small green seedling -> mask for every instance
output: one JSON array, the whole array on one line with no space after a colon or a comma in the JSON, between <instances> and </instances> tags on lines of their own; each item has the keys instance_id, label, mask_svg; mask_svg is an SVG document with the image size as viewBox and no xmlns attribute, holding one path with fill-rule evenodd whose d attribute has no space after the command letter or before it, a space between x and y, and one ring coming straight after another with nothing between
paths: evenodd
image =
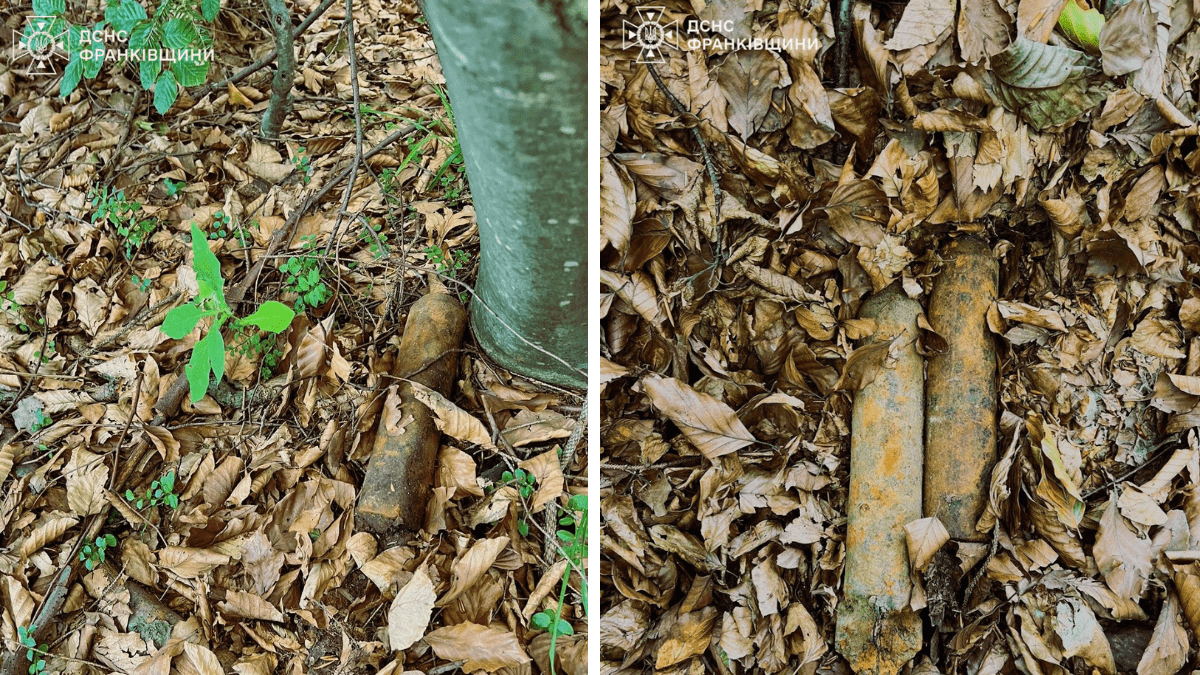
<instances>
[{"instance_id":1,"label":"small green seedling","mask_svg":"<svg viewBox=\"0 0 1200 675\"><path fill-rule=\"evenodd\" d=\"M183 181L174 181L168 178L164 179L164 186L168 196L175 197L187 184Z\"/></svg>"},{"instance_id":2,"label":"small green seedling","mask_svg":"<svg viewBox=\"0 0 1200 675\"><path fill-rule=\"evenodd\" d=\"M157 480L153 481L142 497L138 497L132 490L127 490L125 496L127 500L135 503L135 507L140 510L145 506L153 507L165 504L172 509L177 509L179 505L179 496L174 493L175 483L175 471L170 471Z\"/></svg>"},{"instance_id":3,"label":"small green seedling","mask_svg":"<svg viewBox=\"0 0 1200 675\"><path fill-rule=\"evenodd\" d=\"M303 174L303 181L305 185L310 183L313 171L313 168L310 163L310 159L307 155L306 147L300 146L291 160L296 169Z\"/></svg>"},{"instance_id":4,"label":"small green seedling","mask_svg":"<svg viewBox=\"0 0 1200 675\"><path fill-rule=\"evenodd\" d=\"M275 344L275 336L263 337L258 330L248 329L239 333L235 344L235 348L239 354L247 358L251 359L261 356L260 379L265 380L269 379L271 373L278 364L283 353Z\"/></svg>"},{"instance_id":5,"label":"small green seedling","mask_svg":"<svg viewBox=\"0 0 1200 675\"><path fill-rule=\"evenodd\" d=\"M131 281L138 287L140 291L145 292L148 290L151 284L151 280L141 278L137 275L131 275Z\"/></svg>"},{"instance_id":6,"label":"small green seedling","mask_svg":"<svg viewBox=\"0 0 1200 675\"><path fill-rule=\"evenodd\" d=\"M303 313L306 309L320 306L330 298L332 293L322 279L318 259L302 254L288 259L279 268L285 275L284 290L298 295L294 308L297 313ZM307 253L315 247L315 236L304 236L303 250Z\"/></svg>"},{"instance_id":7,"label":"small green seedling","mask_svg":"<svg viewBox=\"0 0 1200 675\"><path fill-rule=\"evenodd\" d=\"M236 319L225 299L219 261L208 247L204 233L192 222L192 243L195 269L200 292L192 302L172 309L167 315L162 325L163 332L173 339L181 339L189 334L203 318L213 317L215 321L205 337L194 345L189 363L185 370L189 383L192 403L203 399L209 385L210 372L219 383L224 375L225 343L221 333L222 326L230 319L236 328L252 325L271 333L280 333L288 327L295 315L292 309L277 301L266 301L254 313L243 319Z\"/></svg>"},{"instance_id":8,"label":"small green seedling","mask_svg":"<svg viewBox=\"0 0 1200 675\"><path fill-rule=\"evenodd\" d=\"M117 538L110 533L95 539L94 544L88 544L83 547L79 555L79 560L85 562L85 567L90 571L106 559L106 550L117 546Z\"/></svg>"},{"instance_id":9,"label":"small green seedling","mask_svg":"<svg viewBox=\"0 0 1200 675\"><path fill-rule=\"evenodd\" d=\"M18 627L18 633L20 642L26 649L26 657L30 664L27 671L31 675L35 675L45 670L46 666L46 661L44 657L49 655L47 644L38 645L33 635L36 630L36 625L32 624L27 628L23 626Z\"/></svg>"},{"instance_id":10,"label":"small green seedling","mask_svg":"<svg viewBox=\"0 0 1200 675\"><path fill-rule=\"evenodd\" d=\"M53 419L41 409L35 411L36 418L28 431L32 434L36 433L46 428L53 423Z\"/></svg>"},{"instance_id":11,"label":"small green seedling","mask_svg":"<svg viewBox=\"0 0 1200 675\"><path fill-rule=\"evenodd\" d=\"M126 199L124 190L109 193L108 186L98 189L94 188L90 191L91 203L96 209L91 218L92 222L104 221L110 223L124 240L126 259L132 260L158 224L155 218L138 219L137 213L142 207L142 203Z\"/></svg>"},{"instance_id":12,"label":"small green seedling","mask_svg":"<svg viewBox=\"0 0 1200 675\"><path fill-rule=\"evenodd\" d=\"M368 244L368 248L377 260L387 255L388 251L387 243L388 235L382 232L383 225L379 224L372 226L368 230L368 226L364 223L359 233L359 239Z\"/></svg>"},{"instance_id":13,"label":"small green seedling","mask_svg":"<svg viewBox=\"0 0 1200 675\"><path fill-rule=\"evenodd\" d=\"M209 234L209 238L213 241L226 238L233 229L231 225L232 220L231 216L227 215L222 211L217 211L214 215L213 229Z\"/></svg>"},{"instance_id":14,"label":"small green seedling","mask_svg":"<svg viewBox=\"0 0 1200 675\"><path fill-rule=\"evenodd\" d=\"M470 262L470 256L463 250L451 251L444 251L440 246L434 245L426 248L424 252L435 267L436 272L451 279L456 279L457 272L463 269ZM468 293L459 293L460 300L465 304L468 300Z\"/></svg>"},{"instance_id":15,"label":"small green seedling","mask_svg":"<svg viewBox=\"0 0 1200 675\"><path fill-rule=\"evenodd\" d=\"M583 606L586 612L588 594L586 576L582 568L583 562L588 556L587 517L588 506L586 495L573 495L568 501L567 514L559 518L560 529L556 531L556 536L562 543L562 551L571 566L578 574L582 584L581 593ZM550 636L549 660L551 665L551 675L554 675L555 652L558 635L574 635L572 624L561 618L570 576L569 571L562 576L558 603L554 612L541 611L531 616L531 625L535 628L548 631Z\"/></svg>"}]
</instances>

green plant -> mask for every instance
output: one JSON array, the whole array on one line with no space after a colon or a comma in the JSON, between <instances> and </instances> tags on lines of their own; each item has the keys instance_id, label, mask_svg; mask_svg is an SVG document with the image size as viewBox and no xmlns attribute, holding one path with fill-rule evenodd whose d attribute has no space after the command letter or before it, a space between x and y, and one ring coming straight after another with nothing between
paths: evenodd
<instances>
[{"instance_id":1,"label":"green plant","mask_svg":"<svg viewBox=\"0 0 1200 675\"><path fill-rule=\"evenodd\" d=\"M164 186L168 195L172 197L179 193L182 188L186 187L186 182L182 181L173 181L170 178L164 179Z\"/></svg>"},{"instance_id":2,"label":"green plant","mask_svg":"<svg viewBox=\"0 0 1200 675\"><path fill-rule=\"evenodd\" d=\"M192 402L198 402L208 390L210 372L219 383L224 375L225 343L220 331L224 324L231 319L235 328L252 325L271 333L280 333L289 326L294 316L292 309L277 301L267 301L248 317L236 319L225 299L219 261L209 248L204 233L192 222L192 246L199 293L193 301L173 309L168 313L162 325L163 332L173 339L181 339L190 333L203 318L214 317L214 322L206 336L194 345L189 363L185 370L189 383Z\"/></svg>"},{"instance_id":3,"label":"green plant","mask_svg":"<svg viewBox=\"0 0 1200 675\"><path fill-rule=\"evenodd\" d=\"M283 352L276 346L274 336L264 337L256 330L246 330L239 332L235 345L238 354L252 359L261 356L262 360L260 366L260 378L264 380L268 379L271 373L278 364Z\"/></svg>"},{"instance_id":4,"label":"green plant","mask_svg":"<svg viewBox=\"0 0 1200 675\"><path fill-rule=\"evenodd\" d=\"M291 160L296 169L303 174L303 181L305 185L309 184L312 176L313 168L310 163L310 159L307 155L306 147L300 146L297 149Z\"/></svg>"},{"instance_id":5,"label":"green plant","mask_svg":"<svg viewBox=\"0 0 1200 675\"><path fill-rule=\"evenodd\" d=\"M110 223L124 240L126 258L131 261L157 225L157 220L153 218L139 219L136 214L142 207L142 203L126 199L124 190L112 192L106 186L99 189L93 188L89 194L91 202L96 209L91 218L92 222L104 221Z\"/></svg>"},{"instance_id":6,"label":"green plant","mask_svg":"<svg viewBox=\"0 0 1200 675\"><path fill-rule=\"evenodd\" d=\"M66 0L35 0L33 4L34 20L27 25L21 41L30 49L45 48L45 43L61 41L70 57L59 86L60 96L67 97L83 80L96 77L107 58L103 35L108 29L127 36L125 62L136 63L142 88L147 91L154 89L153 104L160 114L165 114L178 97L179 87L199 86L206 80L213 52L213 40L204 23L213 21L219 12L220 0L162 0L151 17L137 0L108 0L102 20L90 27L74 25L64 19Z\"/></svg>"},{"instance_id":7,"label":"green plant","mask_svg":"<svg viewBox=\"0 0 1200 675\"><path fill-rule=\"evenodd\" d=\"M53 419L41 409L37 409L34 413L36 417L29 429L29 433L33 434L48 427L53 423Z\"/></svg>"},{"instance_id":8,"label":"green plant","mask_svg":"<svg viewBox=\"0 0 1200 675\"><path fill-rule=\"evenodd\" d=\"M377 260L387 255L389 249L386 244L388 238L387 234L382 232L382 224L377 224L373 226L369 226L364 222L359 233L359 239L368 244L368 248Z\"/></svg>"},{"instance_id":9,"label":"green plant","mask_svg":"<svg viewBox=\"0 0 1200 675\"><path fill-rule=\"evenodd\" d=\"M534 476L519 468L515 472L509 471L504 471L501 477L501 484L514 487L524 501L530 499L534 493L536 480ZM522 518L517 522L518 532L523 536L528 536L529 532L529 526L526 519Z\"/></svg>"},{"instance_id":10,"label":"green plant","mask_svg":"<svg viewBox=\"0 0 1200 675\"><path fill-rule=\"evenodd\" d=\"M6 314L15 321L22 332L30 332L30 329L21 313L21 306L15 300L15 292L11 291L5 292L8 283L4 281L0 281L0 312Z\"/></svg>"},{"instance_id":11,"label":"green plant","mask_svg":"<svg viewBox=\"0 0 1200 675\"><path fill-rule=\"evenodd\" d=\"M299 296L294 305L296 313L303 313L306 309L319 306L331 297L332 293L321 278L321 272L318 260L310 255L302 254L290 258L281 265L280 269L285 275L284 290L295 293ZM315 246L315 236L311 235L303 238L302 250L308 254Z\"/></svg>"},{"instance_id":12,"label":"green plant","mask_svg":"<svg viewBox=\"0 0 1200 675\"><path fill-rule=\"evenodd\" d=\"M151 284L151 280L139 278L138 275L131 275L131 282L138 286L139 290L145 293L149 288Z\"/></svg>"},{"instance_id":13,"label":"green plant","mask_svg":"<svg viewBox=\"0 0 1200 675\"><path fill-rule=\"evenodd\" d=\"M136 508L140 510L145 506L155 507L164 504L173 509L177 509L179 505L179 496L174 493L175 483L175 472L172 470L153 482L142 497L138 497L132 490L127 490L125 496L127 500L135 503Z\"/></svg>"},{"instance_id":14,"label":"green plant","mask_svg":"<svg viewBox=\"0 0 1200 675\"><path fill-rule=\"evenodd\" d=\"M92 570L100 563L105 561L106 557L106 549L113 548L117 545L117 540L115 536L110 533L95 539L94 544L88 544L83 547L79 555L79 560L85 562L86 569Z\"/></svg>"},{"instance_id":15,"label":"green plant","mask_svg":"<svg viewBox=\"0 0 1200 675\"><path fill-rule=\"evenodd\" d=\"M470 262L470 256L463 250L451 251L445 251L439 246L433 245L426 248L424 252L433 264L437 273L452 279L457 279L457 272L463 269ZM465 304L468 300L468 293L460 293L460 298Z\"/></svg>"},{"instance_id":16,"label":"green plant","mask_svg":"<svg viewBox=\"0 0 1200 675\"><path fill-rule=\"evenodd\" d=\"M561 527L556 532L557 538L563 543L562 551L568 562L569 566L577 572L581 581L582 607L587 608L587 581L582 566L588 555L587 522L588 505L586 495L573 495L568 501L568 505L558 522ZM537 629L548 630L550 637L549 661L551 665L551 675L554 675L555 650L558 636L575 634L570 623L562 619L562 611L565 601L570 576L569 569L562 577L557 604L553 613L544 610L534 614L531 618L531 625Z\"/></svg>"},{"instance_id":17,"label":"green plant","mask_svg":"<svg viewBox=\"0 0 1200 675\"><path fill-rule=\"evenodd\" d=\"M48 645L44 644L38 645L36 639L32 636L36 630L36 625L30 624L28 628L22 626L18 627L18 633L20 642L26 649L26 657L30 664L28 671L29 675L34 675L43 671L46 667L46 661L44 657L49 656Z\"/></svg>"}]
</instances>

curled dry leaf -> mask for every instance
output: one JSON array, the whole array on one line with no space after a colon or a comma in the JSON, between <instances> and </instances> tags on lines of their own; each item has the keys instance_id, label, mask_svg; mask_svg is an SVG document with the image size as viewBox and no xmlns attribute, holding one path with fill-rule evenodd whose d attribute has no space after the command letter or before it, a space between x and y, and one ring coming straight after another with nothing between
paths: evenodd
<instances>
[{"instance_id":1,"label":"curled dry leaf","mask_svg":"<svg viewBox=\"0 0 1200 675\"><path fill-rule=\"evenodd\" d=\"M496 560L499 555L508 545L510 540L506 535L494 538L483 539L474 543L453 565L451 587L438 601L437 606L445 606L479 581Z\"/></svg>"},{"instance_id":2,"label":"curled dry leaf","mask_svg":"<svg viewBox=\"0 0 1200 675\"><path fill-rule=\"evenodd\" d=\"M904 527L907 536L906 541L910 566L913 570L924 571L934 555L944 544L950 540L950 534L938 518L934 516L920 519L909 523Z\"/></svg>"},{"instance_id":3,"label":"curled dry leaf","mask_svg":"<svg viewBox=\"0 0 1200 675\"><path fill-rule=\"evenodd\" d=\"M1112 591L1121 598L1127 598L1135 601L1141 597L1146 582L1152 569L1149 543L1140 538L1120 513L1116 501L1110 499L1100 520L1098 532L1093 552L1098 567Z\"/></svg>"},{"instance_id":4,"label":"curled dry leaf","mask_svg":"<svg viewBox=\"0 0 1200 675\"><path fill-rule=\"evenodd\" d=\"M754 443L755 439L733 411L727 405L707 394L699 392L678 380L650 373L639 380L639 386L649 397L654 406L675 423L687 439L704 455L711 460L736 451Z\"/></svg>"},{"instance_id":5,"label":"curled dry leaf","mask_svg":"<svg viewBox=\"0 0 1200 675\"><path fill-rule=\"evenodd\" d=\"M496 449L484 424L435 391L419 383L409 381L414 397L429 408L436 416L435 423L440 431L462 442L481 446L490 449Z\"/></svg>"}]
</instances>

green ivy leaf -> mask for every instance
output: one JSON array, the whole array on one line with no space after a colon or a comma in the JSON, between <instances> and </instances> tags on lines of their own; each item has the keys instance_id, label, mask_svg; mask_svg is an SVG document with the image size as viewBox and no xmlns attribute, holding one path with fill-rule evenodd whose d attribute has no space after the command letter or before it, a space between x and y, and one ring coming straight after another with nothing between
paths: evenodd
<instances>
[{"instance_id":1,"label":"green ivy leaf","mask_svg":"<svg viewBox=\"0 0 1200 675\"><path fill-rule=\"evenodd\" d=\"M165 115L175 101L178 95L178 87L173 73L169 70L164 70L155 83L154 100L154 105L156 109L160 114Z\"/></svg>"},{"instance_id":2,"label":"green ivy leaf","mask_svg":"<svg viewBox=\"0 0 1200 675\"><path fill-rule=\"evenodd\" d=\"M131 31L138 22L146 20L148 16L143 6L135 0L119 0L118 2L108 5L105 12L105 21L118 31Z\"/></svg>"},{"instance_id":3,"label":"green ivy leaf","mask_svg":"<svg viewBox=\"0 0 1200 675\"><path fill-rule=\"evenodd\" d=\"M243 323L251 324L271 333L279 333L286 329L293 320L295 313L284 304L276 301L267 301L253 314L243 319Z\"/></svg>"},{"instance_id":4,"label":"green ivy leaf","mask_svg":"<svg viewBox=\"0 0 1200 675\"><path fill-rule=\"evenodd\" d=\"M220 266L216 257L208 247L207 240L204 234L194 222L191 224L192 236L192 243L194 259L193 263L198 279L207 283L210 288L216 291L220 300L224 303L223 286L223 280L220 273Z\"/></svg>"},{"instance_id":5,"label":"green ivy leaf","mask_svg":"<svg viewBox=\"0 0 1200 675\"><path fill-rule=\"evenodd\" d=\"M220 6L220 0L201 0L201 10L204 17L207 21L214 21L218 13Z\"/></svg>"},{"instance_id":6,"label":"green ivy leaf","mask_svg":"<svg viewBox=\"0 0 1200 675\"><path fill-rule=\"evenodd\" d=\"M169 310L163 322L161 328L164 333L173 339L181 339L191 333L200 319L204 317L204 311L192 302Z\"/></svg>"}]
</instances>

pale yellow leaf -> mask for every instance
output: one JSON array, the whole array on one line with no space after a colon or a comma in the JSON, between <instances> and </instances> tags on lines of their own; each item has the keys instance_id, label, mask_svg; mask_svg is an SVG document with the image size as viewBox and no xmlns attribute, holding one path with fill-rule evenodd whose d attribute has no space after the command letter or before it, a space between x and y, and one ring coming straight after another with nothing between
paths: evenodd
<instances>
[{"instance_id":1,"label":"pale yellow leaf","mask_svg":"<svg viewBox=\"0 0 1200 675\"><path fill-rule=\"evenodd\" d=\"M423 565L396 595L391 604L388 614L388 633L391 650L395 651L408 649L422 637L428 627L436 599L433 585Z\"/></svg>"},{"instance_id":2,"label":"pale yellow leaf","mask_svg":"<svg viewBox=\"0 0 1200 675\"><path fill-rule=\"evenodd\" d=\"M670 419L699 451L711 460L736 451L754 443L755 439L729 406L706 393L699 392L679 380L651 373L642 378L638 384L648 396L655 407Z\"/></svg>"},{"instance_id":3,"label":"pale yellow leaf","mask_svg":"<svg viewBox=\"0 0 1200 675\"><path fill-rule=\"evenodd\" d=\"M436 416L435 424L443 433L463 442L482 446L489 449L495 449L488 432L483 423L435 391L416 382L410 382L414 397L429 408Z\"/></svg>"},{"instance_id":4,"label":"pale yellow leaf","mask_svg":"<svg viewBox=\"0 0 1200 675\"><path fill-rule=\"evenodd\" d=\"M469 672L481 669L490 672L508 667L515 668L532 660L521 647L516 635L510 631L488 627L469 622L465 622L441 628L426 635L425 640L440 658L449 661L465 660L463 671Z\"/></svg>"}]
</instances>

